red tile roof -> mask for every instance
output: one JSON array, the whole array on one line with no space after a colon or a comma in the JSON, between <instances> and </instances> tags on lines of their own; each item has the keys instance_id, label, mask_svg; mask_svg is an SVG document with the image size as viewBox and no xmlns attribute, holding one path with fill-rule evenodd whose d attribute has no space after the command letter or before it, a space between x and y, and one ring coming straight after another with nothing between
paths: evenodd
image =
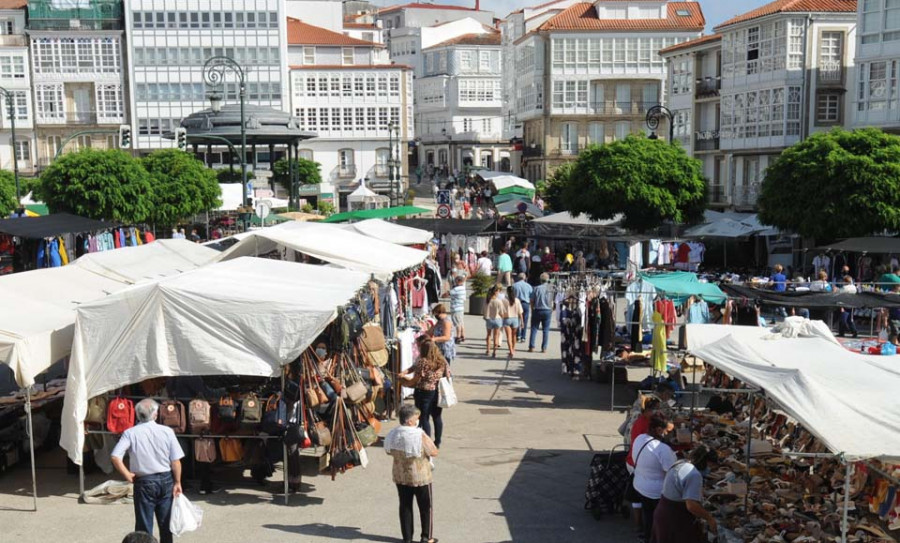
<instances>
[{"instance_id":1,"label":"red tile roof","mask_svg":"<svg viewBox=\"0 0 900 543\"><path fill-rule=\"evenodd\" d=\"M698 2L667 2L667 19L599 19L594 4L583 2L574 5L553 17L541 25L537 30L542 31L589 31L593 30L614 31L631 31L654 30L701 31L705 26L705 20ZM679 15L678 11L687 12L687 15Z\"/></svg>"},{"instance_id":2,"label":"red tile roof","mask_svg":"<svg viewBox=\"0 0 900 543\"><path fill-rule=\"evenodd\" d=\"M531 6L527 8L521 8L509 14L513 14L524 13L525 9L537 10L556 4L565 0L550 0L548 2L534 6Z\"/></svg>"},{"instance_id":3,"label":"red tile roof","mask_svg":"<svg viewBox=\"0 0 900 543\"><path fill-rule=\"evenodd\" d=\"M682 43L667 47L659 51L660 54L669 53L713 42L721 41L722 35L720 34L711 34L709 35L703 36Z\"/></svg>"},{"instance_id":4,"label":"red tile roof","mask_svg":"<svg viewBox=\"0 0 900 543\"><path fill-rule=\"evenodd\" d=\"M857 0L777 0L759 8L735 17L715 27L717 30L724 27L766 16L779 13L799 13L812 12L816 13L829 12L857 12Z\"/></svg>"},{"instance_id":5,"label":"red tile roof","mask_svg":"<svg viewBox=\"0 0 900 543\"><path fill-rule=\"evenodd\" d=\"M488 32L490 33L479 34L471 33L462 35L426 48L429 49L446 46L457 45L490 46L497 46L501 45L501 34L498 32Z\"/></svg>"},{"instance_id":6,"label":"red tile roof","mask_svg":"<svg viewBox=\"0 0 900 543\"><path fill-rule=\"evenodd\" d=\"M420 3L410 3L398 5L390 6L378 10L378 14L404 9L429 9L452 10L477 11L474 8L465 6L440 4Z\"/></svg>"},{"instance_id":7,"label":"red tile roof","mask_svg":"<svg viewBox=\"0 0 900 543\"><path fill-rule=\"evenodd\" d=\"M27 0L0 0L0 9L21 9L27 7Z\"/></svg>"},{"instance_id":8,"label":"red tile roof","mask_svg":"<svg viewBox=\"0 0 900 543\"><path fill-rule=\"evenodd\" d=\"M379 64L375 65L370 64L366 65L293 65L289 66L289 70L329 70L344 69L351 70L356 69L379 70L399 69L402 70L412 70L411 66L404 64Z\"/></svg>"},{"instance_id":9,"label":"red tile roof","mask_svg":"<svg viewBox=\"0 0 900 543\"><path fill-rule=\"evenodd\" d=\"M319 45L350 46L385 47L381 44L362 40L323 28L311 25L294 18L288 17L287 34L287 41L289 45Z\"/></svg>"}]
</instances>

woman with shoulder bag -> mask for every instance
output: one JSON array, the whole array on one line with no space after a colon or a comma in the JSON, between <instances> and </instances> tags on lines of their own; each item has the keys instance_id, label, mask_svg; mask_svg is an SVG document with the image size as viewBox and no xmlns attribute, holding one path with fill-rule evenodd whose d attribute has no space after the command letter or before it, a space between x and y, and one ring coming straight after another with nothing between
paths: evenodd
<instances>
[{"instance_id":1,"label":"woman with shoulder bag","mask_svg":"<svg viewBox=\"0 0 900 543\"><path fill-rule=\"evenodd\" d=\"M449 365L456 356L456 347L453 333L454 327L451 318L443 304L439 303L433 307L432 311L434 316L437 320L435 324L427 333L437 345Z\"/></svg>"},{"instance_id":2,"label":"woman with shoulder bag","mask_svg":"<svg viewBox=\"0 0 900 543\"><path fill-rule=\"evenodd\" d=\"M634 490L639 498L641 503L643 541L649 541L656 507L662 495L664 481L667 473L677 461L676 455L669 445L662 441L665 435L671 430L669 420L659 415L655 415L650 419L647 433L639 435L633 442L631 454L635 464L633 483Z\"/></svg>"},{"instance_id":3,"label":"woman with shoulder bag","mask_svg":"<svg viewBox=\"0 0 900 543\"><path fill-rule=\"evenodd\" d=\"M418 338L418 344L420 356L415 365L409 370L400 374L401 378L411 373L415 375L414 382L414 403L421 413L419 425L427 435L432 436L432 420L434 425L434 444L440 448L443 427L442 418L442 409L438 405L438 383L442 377L450 375L449 365L436 344L426 335Z\"/></svg>"},{"instance_id":4,"label":"woman with shoulder bag","mask_svg":"<svg viewBox=\"0 0 900 543\"><path fill-rule=\"evenodd\" d=\"M503 316L503 327L509 350L508 358L513 358L515 355L515 349L517 340L518 330L523 317L524 311L521 302L518 298L514 287L510 286L507 290L507 295L503 305L504 311Z\"/></svg>"}]
</instances>

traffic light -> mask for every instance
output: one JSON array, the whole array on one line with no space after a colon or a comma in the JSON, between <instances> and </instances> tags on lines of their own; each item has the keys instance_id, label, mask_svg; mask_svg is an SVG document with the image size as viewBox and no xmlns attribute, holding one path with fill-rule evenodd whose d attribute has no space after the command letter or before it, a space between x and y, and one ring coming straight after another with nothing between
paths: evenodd
<instances>
[{"instance_id":1,"label":"traffic light","mask_svg":"<svg viewBox=\"0 0 900 543\"><path fill-rule=\"evenodd\" d=\"M130 125L120 125L119 130L119 142L121 148L131 148L131 129Z\"/></svg>"},{"instance_id":2,"label":"traffic light","mask_svg":"<svg viewBox=\"0 0 900 543\"><path fill-rule=\"evenodd\" d=\"M175 130L175 137L178 148L182 150L187 150L187 133L185 128L180 127Z\"/></svg>"}]
</instances>

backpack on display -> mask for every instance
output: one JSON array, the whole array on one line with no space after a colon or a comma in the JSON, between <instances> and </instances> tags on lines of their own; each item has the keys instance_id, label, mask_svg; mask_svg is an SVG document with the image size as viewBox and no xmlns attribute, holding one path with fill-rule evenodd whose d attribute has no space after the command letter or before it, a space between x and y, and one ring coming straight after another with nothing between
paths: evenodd
<instances>
[{"instance_id":1,"label":"backpack on display","mask_svg":"<svg viewBox=\"0 0 900 543\"><path fill-rule=\"evenodd\" d=\"M102 424L107 421L107 407L108 401L105 396L97 396L90 399L88 403L88 411L84 423Z\"/></svg>"},{"instance_id":2,"label":"backpack on display","mask_svg":"<svg viewBox=\"0 0 900 543\"><path fill-rule=\"evenodd\" d=\"M241 402L241 424L259 424L262 420L262 407L257 396L251 393L246 395Z\"/></svg>"},{"instance_id":3,"label":"backpack on display","mask_svg":"<svg viewBox=\"0 0 900 543\"><path fill-rule=\"evenodd\" d=\"M115 434L120 434L134 426L135 416L133 402L125 398L118 397L109 403L107 410L107 427L109 431Z\"/></svg>"},{"instance_id":4,"label":"backpack on display","mask_svg":"<svg viewBox=\"0 0 900 543\"><path fill-rule=\"evenodd\" d=\"M222 462L229 463L241 461L243 457L243 448L240 440L231 438L224 438L219 440L219 451Z\"/></svg>"},{"instance_id":5,"label":"backpack on display","mask_svg":"<svg viewBox=\"0 0 900 543\"><path fill-rule=\"evenodd\" d=\"M210 407L207 401L200 399L194 399L189 403L188 414L188 419L190 431L194 434L201 434L210 430L211 416Z\"/></svg>"},{"instance_id":6,"label":"backpack on display","mask_svg":"<svg viewBox=\"0 0 900 543\"><path fill-rule=\"evenodd\" d=\"M287 410L286 403L284 402L280 393L277 393L270 396L265 405L265 411L262 420L261 430L270 435L278 435L283 434L287 426Z\"/></svg>"},{"instance_id":7,"label":"backpack on display","mask_svg":"<svg viewBox=\"0 0 900 543\"><path fill-rule=\"evenodd\" d=\"M215 440L211 438L199 438L194 440L194 454L196 462L207 463L211 463L215 462L217 457Z\"/></svg>"},{"instance_id":8,"label":"backpack on display","mask_svg":"<svg viewBox=\"0 0 900 543\"><path fill-rule=\"evenodd\" d=\"M161 403L158 418L158 423L171 428L177 433L184 433L186 428L186 419L184 405L176 400L166 400Z\"/></svg>"},{"instance_id":9,"label":"backpack on display","mask_svg":"<svg viewBox=\"0 0 900 543\"><path fill-rule=\"evenodd\" d=\"M219 419L224 423L234 422L237 418L237 409L234 400L228 396L222 396L218 403L218 413Z\"/></svg>"}]
</instances>

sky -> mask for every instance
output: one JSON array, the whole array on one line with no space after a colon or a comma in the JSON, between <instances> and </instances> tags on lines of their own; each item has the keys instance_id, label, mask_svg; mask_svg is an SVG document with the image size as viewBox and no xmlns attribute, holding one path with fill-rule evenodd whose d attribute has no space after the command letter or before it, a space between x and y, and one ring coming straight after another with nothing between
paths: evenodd
<instances>
[{"instance_id":1,"label":"sky","mask_svg":"<svg viewBox=\"0 0 900 543\"><path fill-rule=\"evenodd\" d=\"M712 32L713 27L736 15L749 11L768 3L773 0L699 0L707 22L707 32ZM502 18L511 12L526 6L537 5L547 0L481 0L481 8L494 11L496 16ZM438 3L465 5L474 5L475 0L429 0ZM376 5L396 5L404 0L376 0Z\"/></svg>"}]
</instances>

